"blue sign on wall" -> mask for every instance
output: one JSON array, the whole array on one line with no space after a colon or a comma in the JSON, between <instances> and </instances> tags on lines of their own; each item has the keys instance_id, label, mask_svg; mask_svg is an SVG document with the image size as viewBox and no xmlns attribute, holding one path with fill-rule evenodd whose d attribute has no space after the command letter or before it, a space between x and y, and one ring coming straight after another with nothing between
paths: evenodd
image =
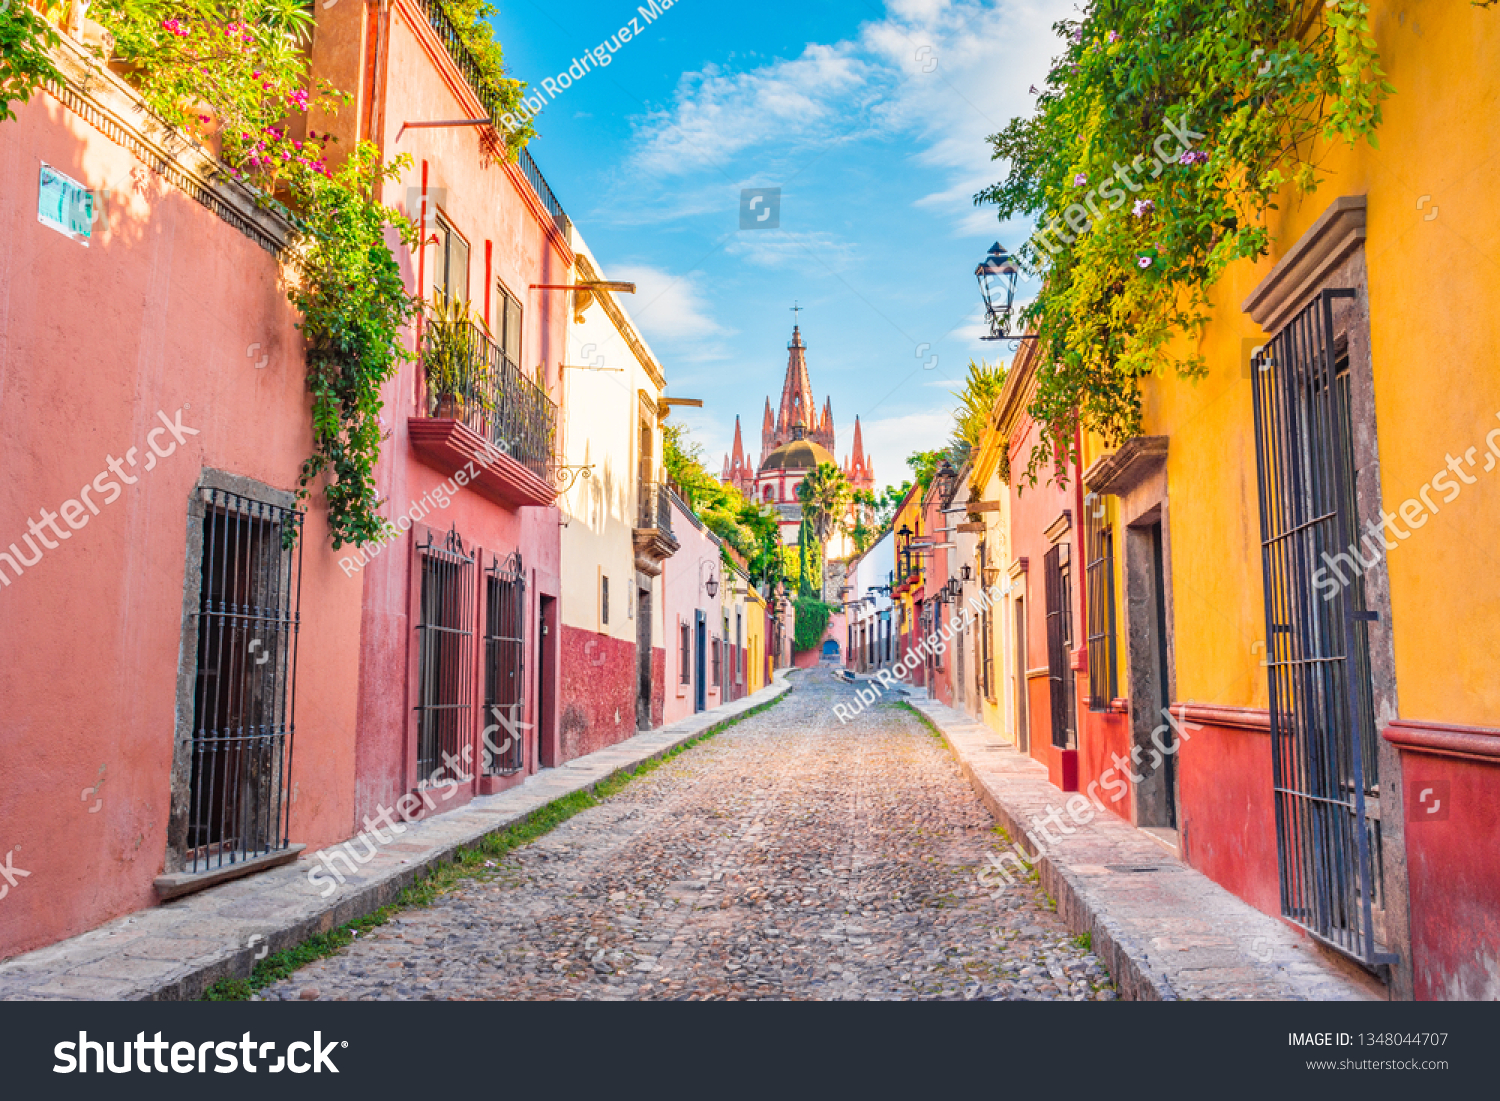
<instances>
[{"instance_id":1,"label":"blue sign on wall","mask_svg":"<svg viewBox=\"0 0 1500 1101\"><path fill-rule=\"evenodd\" d=\"M74 239L87 246L93 221L94 195L84 186L43 163L40 170L38 217L40 222Z\"/></svg>"}]
</instances>

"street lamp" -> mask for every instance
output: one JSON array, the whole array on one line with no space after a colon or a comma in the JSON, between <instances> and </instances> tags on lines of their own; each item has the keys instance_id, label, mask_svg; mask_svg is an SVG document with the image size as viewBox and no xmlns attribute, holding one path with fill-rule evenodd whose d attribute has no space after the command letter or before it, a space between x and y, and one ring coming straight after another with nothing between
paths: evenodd
<instances>
[{"instance_id":1,"label":"street lamp","mask_svg":"<svg viewBox=\"0 0 1500 1101\"><path fill-rule=\"evenodd\" d=\"M949 459L944 459L939 466L935 478L940 498L946 505L951 499L955 490L957 478L957 473Z\"/></svg>"},{"instance_id":2,"label":"street lamp","mask_svg":"<svg viewBox=\"0 0 1500 1101\"><path fill-rule=\"evenodd\" d=\"M996 340L1007 337L1014 303L1015 291L1019 273L1019 265L1003 246L996 242L976 268L975 273L986 309L991 335L981 339Z\"/></svg>"},{"instance_id":3,"label":"street lamp","mask_svg":"<svg viewBox=\"0 0 1500 1101\"><path fill-rule=\"evenodd\" d=\"M960 574L961 582L966 583L972 579L972 570L969 564L965 564L961 566Z\"/></svg>"}]
</instances>

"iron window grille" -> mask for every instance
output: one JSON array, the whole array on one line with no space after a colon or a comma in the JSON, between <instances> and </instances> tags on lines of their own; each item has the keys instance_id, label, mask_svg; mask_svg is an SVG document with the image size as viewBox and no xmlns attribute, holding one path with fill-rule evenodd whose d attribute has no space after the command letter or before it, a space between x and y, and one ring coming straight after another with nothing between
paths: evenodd
<instances>
[{"instance_id":1,"label":"iron window grille","mask_svg":"<svg viewBox=\"0 0 1500 1101\"><path fill-rule=\"evenodd\" d=\"M1352 579L1328 592L1313 580L1326 564L1363 553L1357 521L1349 362L1334 328L1334 302L1356 297L1353 289L1325 289L1252 360L1252 368L1272 734L1272 759L1282 914L1325 943L1374 968L1397 960L1375 942L1373 910L1384 907L1380 820L1367 814L1367 801L1381 794L1367 631L1377 614L1367 610L1360 569L1351 567Z\"/></svg>"},{"instance_id":2,"label":"iron window grille","mask_svg":"<svg viewBox=\"0 0 1500 1101\"><path fill-rule=\"evenodd\" d=\"M1114 539L1105 498L1091 493L1085 503L1085 535L1087 618L1087 645L1089 665L1090 712L1106 712L1117 694L1116 623L1114 576Z\"/></svg>"},{"instance_id":3,"label":"iron window grille","mask_svg":"<svg viewBox=\"0 0 1500 1101\"><path fill-rule=\"evenodd\" d=\"M985 698L991 702L995 701L995 694L993 668L993 645L990 610L984 607L980 612L979 623L980 665L982 688Z\"/></svg>"},{"instance_id":4,"label":"iron window grille","mask_svg":"<svg viewBox=\"0 0 1500 1101\"><path fill-rule=\"evenodd\" d=\"M428 530L425 542L417 547L420 565L420 603L417 627L419 660L416 713L418 786L447 782L464 746L469 744L473 726L474 616L474 558L464 550L461 537L455 529L440 537Z\"/></svg>"},{"instance_id":5,"label":"iron window grille","mask_svg":"<svg viewBox=\"0 0 1500 1101\"><path fill-rule=\"evenodd\" d=\"M1073 725L1074 703L1074 680L1069 659L1072 643L1070 563L1066 559L1066 543L1053 546L1045 555L1045 589L1052 744L1059 748L1075 748L1076 732Z\"/></svg>"},{"instance_id":6,"label":"iron window grille","mask_svg":"<svg viewBox=\"0 0 1500 1101\"><path fill-rule=\"evenodd\" d=\"M685 623L680 626L680 684L685 685L691 684L691 625Z\"/></svg>"},{"instance_id":7,"label":"iron window grille","mask_svg":"<svg viewBox=\"0 0 1500 1101\"><path fill-rule=\"evenodd\" d=\"M601 576L601 588L600 592L601 610L601 621L603 625L608 625L609 621L609 578L606 576Z\"/></svg>"},{"instance_id":8,"label":"iron window grille","mask_svg":"<svg viewBox=\"0 0 1500 1101\"><path fill-rule=\"evenodd\" d=\"M289 779L292 760L297 644L300 619L301 513L215 488L201 489L204 512L191 756L184 871L205 872L285 849L289 843Z\"/></svg>"},{"instance_id":9,"label":"iron window grille","mask_svg":"<svg viewBox=\"0 0 1500 1101\"><path fill-rule=\"evenodd\" d=\"M485 730L489 732L483 748L487 775L509 775L521 771L525 764L525 712L526 706L524 653L525 583L521 554L516 551L503 561L494 556L485 576Z\"/></svg>"},{"instance_id":10,"label":"iron window grille","mask_svg":"<svg viewBox=\"0 0 1500 1101\"><path fill-rule=\"evenodd\" d=\"M711 659L711 685L719 688L722 684L722 640L715 637L710 641Z\"/></svg>"}]
</instances>

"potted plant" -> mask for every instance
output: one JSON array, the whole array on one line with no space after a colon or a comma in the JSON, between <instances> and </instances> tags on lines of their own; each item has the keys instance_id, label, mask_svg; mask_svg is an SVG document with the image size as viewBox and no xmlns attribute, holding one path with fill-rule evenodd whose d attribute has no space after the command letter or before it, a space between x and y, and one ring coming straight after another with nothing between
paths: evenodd
<instances>
[{"instance_id":1,"label":"potted plant","mask_svg":"<svg viewBox=\"0 0 1500 1101\"><path fill-rule=\"evenodd\" d=\"M468 303L437 291L429 307L423 354L423 366L433 417L460 420L465 418L467 405L472 402L484 409L488 404L480 387L482 364L473 340L472 327L476 320L470 315Z\"/></svg>"}]
</instances>

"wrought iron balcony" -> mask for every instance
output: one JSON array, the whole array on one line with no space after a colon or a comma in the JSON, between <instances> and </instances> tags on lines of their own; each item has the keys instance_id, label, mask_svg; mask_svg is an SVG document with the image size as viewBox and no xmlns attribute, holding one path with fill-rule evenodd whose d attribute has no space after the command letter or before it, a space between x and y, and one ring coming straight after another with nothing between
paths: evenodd
<instances>
[{"instance_id":1,"label":"wrought iron balcony","mask_svg":"<svg viewBox=\"0 0 1500 1101\"><path fill-rule=\"evenodd\" d=\"M426 392L417 417L458 421L545 482L551 480L558 407L543 389L521 372L518 365L475 323L433 320L424 327L422 353Z\"/></svg>"},{"instance_id":2,"label":"wrought iron balcony","mask_svg":"<svg viewBox=\"0 0 1500 1101\"><path fill-rule=\"evenodd\" d=\"M644 529L655 529L669 536L672 536L672 512L670 496L665 486L657 483L641 483L639 487L639 512L638 527Z\"/></svg>"},{"instance_id":3,"label":"wrought iron balcony","mask_svg":"<svg viewBox=\"0 0 1500 1101\"><path fill-rule=\"evenodd\" d=\"M489 113L497 128L504 113L504 100L502 94L485 79L476 60L447 14L443 0L421 0L421 5L434 31L446 47L451 57ZM560 228L568 221L565 213L527 149L523 146L518 152L518 165L545 208Z\"/></svg>"},{"instance_id":4,"label":"wrought iron balcony","mask_svg":"<svg viewBox=\"0 0 1500 1101\"><path fill-rule=\"evenodd\" d=\"M672 494L666 485L642 482L639 486L639 512L633 538L637 568L649 576L657 576L661 568L660 563L675 554L681 546L672 529Z\"/></svg>"}]
</instances>

